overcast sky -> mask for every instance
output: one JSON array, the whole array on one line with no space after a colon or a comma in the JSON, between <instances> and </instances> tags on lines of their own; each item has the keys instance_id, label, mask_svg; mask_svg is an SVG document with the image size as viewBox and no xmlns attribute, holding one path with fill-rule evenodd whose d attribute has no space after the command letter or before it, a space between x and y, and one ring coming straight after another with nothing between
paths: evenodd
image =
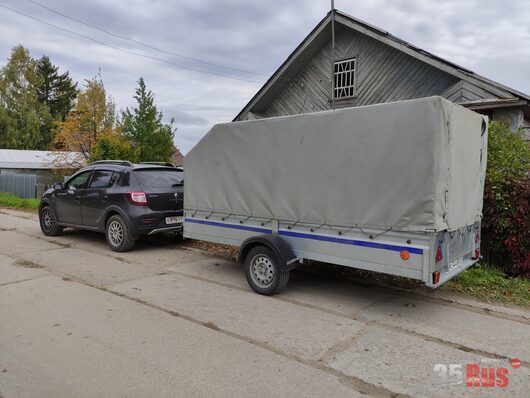
<instances>
[{"instance_id":1,"label":"overcast sky","mask_svg":"<svg viewBox=\"0 0 530 398\"><path fill-rule=\"evenodd\" d=\"M133 94L138 77L142 75L167 119L173 117L177 128L175 143L185 153L216 123L231 120L276 69L330 9L329 0L101 0L34 0L48 7L117 35L151 45L163 50L215 64L242 70L226 69L161 52L130 41L118 38L58 15L27 0L0 0L0 4L46 22L91 38L100 43L57 29L0 7L0 64L4 64L13 46L21 43L37 58L45 54L64 71L68 69L74 79L81 82L93 76L101 69L106 88L121 109L133 105ZM530 0L373 0L369 1L335 0L336 8L381 28L413 44L522 92L530 93ZM120 51L116 48L166 60L172 64ZM200 69L214 74L199 73L188 69ZM222 77L217 75L231 76L239 80ZM103 42L115 48L104 47Z\"/></svg>"}]
</instances>

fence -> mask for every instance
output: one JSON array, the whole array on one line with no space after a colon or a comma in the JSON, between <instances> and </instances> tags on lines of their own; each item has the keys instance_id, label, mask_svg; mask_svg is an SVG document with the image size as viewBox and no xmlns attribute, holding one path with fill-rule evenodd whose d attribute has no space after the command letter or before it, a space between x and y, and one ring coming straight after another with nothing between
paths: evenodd
<instances>
[{"instance_id":1,"label":"fence","mask_svg":"<svg viewBox=\"0 0 530 398\"><path fill-rule=\"evenodd\" d=\"M13 194L19 197L26 198L37 198L37 179L35 175L23 175L4 173L0 173L0 192L8 192Z\"/></svg>"}]
</instances>

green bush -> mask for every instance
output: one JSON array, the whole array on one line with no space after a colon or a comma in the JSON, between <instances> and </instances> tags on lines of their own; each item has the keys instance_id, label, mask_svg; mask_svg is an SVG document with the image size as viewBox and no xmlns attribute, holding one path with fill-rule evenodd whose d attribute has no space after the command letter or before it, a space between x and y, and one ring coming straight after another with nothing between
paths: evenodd
<instances>
[{"instance_id":1,"label":"green bush","mask_svg":"<svg viewBox=\"0 0 530 398\"><path fill-rule=\"evenodd\" d=\"M507 122L494 121L489 124L488 165L486 177L484 199L484 217L482 227L482 238L485 256L488 263L499 267L510 274L530 275L530 143L524 140L521 132L515 132L511 131Z\"/></svg>"}]
</instances>

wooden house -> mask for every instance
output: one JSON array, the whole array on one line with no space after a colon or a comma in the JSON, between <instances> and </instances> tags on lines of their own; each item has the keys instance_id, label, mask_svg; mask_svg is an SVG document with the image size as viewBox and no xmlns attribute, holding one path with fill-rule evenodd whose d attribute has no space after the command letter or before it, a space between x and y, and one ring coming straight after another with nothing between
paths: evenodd
<instances>
[{"instance_id":1,"label":"wooden house","mask_svg":"<svg viewBox=\"0 0 530 398\"><path fill-rule=\"evenodd\" d=\"M337 10L332 10L318 24L234 119L235 121L312 112L350 106L357 106L439 95L473 110L487 115L492 119L509 119L512 128L530 128L530 96L495 82L410 44L385 31Z\"/></svg>"}]
</instances>

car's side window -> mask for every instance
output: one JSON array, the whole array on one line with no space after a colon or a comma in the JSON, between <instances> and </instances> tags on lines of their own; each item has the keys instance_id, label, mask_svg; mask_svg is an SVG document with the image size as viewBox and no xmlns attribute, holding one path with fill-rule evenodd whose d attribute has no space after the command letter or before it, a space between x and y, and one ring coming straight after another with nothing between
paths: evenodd
<instances>
[{"instance_id":1,"label":"car's side window","mask_svg":"<svg viewBox=\"0 0 530 398\"><path fill-rule=\"evenodd\" d=\"M90 175L91 171L87 171L78 175L68 182L67 189L83 189Z\"/></svg>"},{"instance_id":2,"label":"car's side window","mask_svg":"<svg viewBox=\"0 0 530 398\"><path fill-rule=\"evenodd\" d=\"M112 186L116 180L115 173L111 171L105 170L98 170L95 171L90 184L90 188L106 188Z\"/></svg>"}]
</instances>

